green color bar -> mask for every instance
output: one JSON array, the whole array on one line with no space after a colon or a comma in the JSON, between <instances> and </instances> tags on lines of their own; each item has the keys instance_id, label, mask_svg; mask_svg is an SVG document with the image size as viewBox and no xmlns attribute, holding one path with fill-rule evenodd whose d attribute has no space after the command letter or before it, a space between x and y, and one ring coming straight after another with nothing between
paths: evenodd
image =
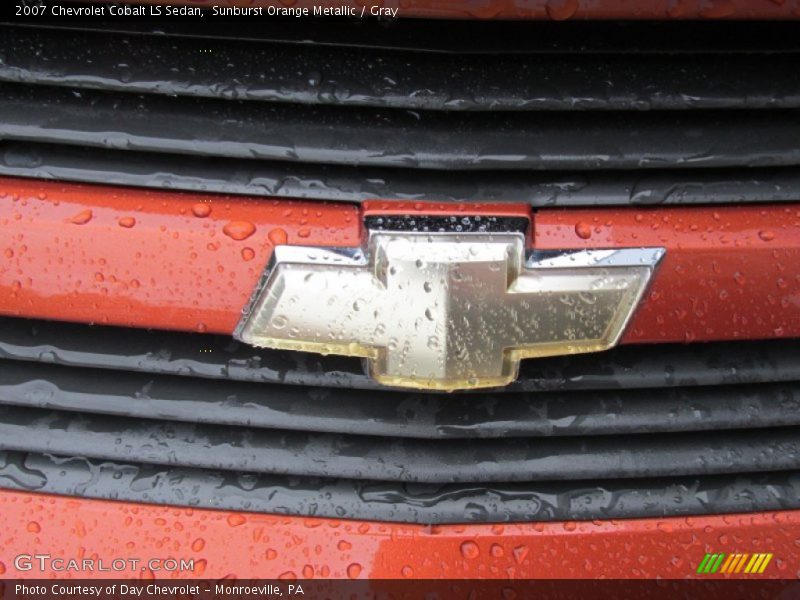
<instances>
[{"instance_id":1,"label":"green color bar","mask_svg":"<svg viewBox=\"0 0 800 600\"><path fill-rule=\"evenodd\" d=\"M722 562L722 561L726 555L725 553L720 553L718 558L711 568L709 573L716 573Z\"/></svg>"},{"instance_id":2,"label":"green color bar","mask_svg":"<svg viewBox=\"0 0 800 600\"><path fill-rule=\"evenodd\" d=\"M705 572L705 568L711 557L711 554L707 553L706 553L704 558L698 567L696 572L699 573L703 573Z\"/></svg>"}]
</instances>

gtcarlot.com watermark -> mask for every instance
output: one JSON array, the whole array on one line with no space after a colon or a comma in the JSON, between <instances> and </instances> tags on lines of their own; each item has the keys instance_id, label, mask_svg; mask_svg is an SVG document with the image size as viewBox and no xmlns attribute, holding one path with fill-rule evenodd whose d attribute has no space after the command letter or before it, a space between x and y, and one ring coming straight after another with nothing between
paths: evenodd
<instances>
[{"instance_id":1,"label":"gtcarlot.com watermark","mask_svg":"<svg viewBox=\"0 0 800 600\"><path fill-rule=\"evenodd\" d=\"M33 570L44 572L71 572L80 573L150 571L155 572L189 572L194 571L194 559L172 558L152 558L148 559L132 558L117 558L109 560L86 558L74 558L54 557L49 554L19 554L14 559L14 567L19 571L27 572Z\"/></svg>"}]
</instances>

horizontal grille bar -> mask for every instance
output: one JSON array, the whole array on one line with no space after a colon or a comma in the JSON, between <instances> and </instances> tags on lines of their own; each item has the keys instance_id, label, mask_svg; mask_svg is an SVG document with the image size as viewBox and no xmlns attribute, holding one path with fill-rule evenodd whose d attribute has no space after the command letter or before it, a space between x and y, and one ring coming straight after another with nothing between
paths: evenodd
<instances>
[{"instance_id":1,"label":"horizontal grille bar","mask_svg":"<svg viewBox=\"0 0 800 600\"><path fill-rule=\"evenodd\" d=\"M800 478L800 364L796 340L711 344L623 347L605 353L524 362L523 379L509 390L442 394L387 390L376 386L362 375L357 360L247 349L223 336L167 333L3 318L0 327L0 487L164 503L266 511L278 513L433 523L468 521L540 520L698 514L797 507Z\"/></svg>"},{"instance_id":2,"label":"horizontal grille bar","mask_svg":"<svg viewBox=\"0 0 800 600\"><path fill-rule=\"evenodd\" d=\"M0 317L0 358L60 364L73 367L86 367L204 378L355 389L385 389L366 376L359 361L351 358L259 349L246 346L224 336L81 325ZM601 353L548 358L523 361L519 380L496 392L575 390L603 390L800 381L800 339L680 345L623 346Z\"/></svg>"},{"instance_id":3,"label":"horizontal grille bar","mask_svg":"<svg viewBox=\"0 0 800 600\"><path fill-rule=\"evenodd\" d=\"M400 485L392 483L286 477L137 464L0 451L0 487L31 491L127 501L309 516L420 523L532 521L635 518L734 513L800 508L800 471L638 480L634 484L625 480L588 481L576 487L574 483L543 483L480 485Z\"/></svg>"},{"instance_id":4,"label":"horizontal grille bar","mask_svg":"<svg viewBox=\"0 0 800 600\"><path fill-rule=\"evenodd\" d=\"M245 427L421 439L612 435L757 428L794 425L800 427L800 383L681 388L657 390L595 391L556 393L430 395L417 393L364 391L264 384L249 384L55 366L46 364L0 361L0 404L111 415L133 419L170 420L192 423L231 425Z\"/></svg>"},{"instance_id":5,"label":"horizontal grille bar","mask_svg":"<svg viewBox=\"0 0 800 600\"><path fill-rule=\"evenodd\" d=\"M51 87L0 84L0 137L7 139L202 156L263 159L307 163L472 170L495 169L534 170L557 169L621 169L779 166L800 165L800 113L789 111L720 111L572 113L492 112L475 117L461 114L303 106L111 93Z\"/></svg>"},{"instance_id":6,"label":"horizontal grille bar","mask_svg":"<svg viewBox=\"0 0 800 600\"><path fill-rule=\"evenodd\" d=\"M282 162L187 156L24 142L0 141L0 175L201 192L356 202L378 198L459 202L482 202L493 201L526 202L536 207L556 206L673 205L796 202L800 195L800 167L733 169L576 171L558 172L519 171L464 171L454 178L451 171L329 165L312 165Z\"/></svg>"},{"instance_id":7,"label":"horizontal grille bar","mask_svg":"<svg viewBox=\"0 0 800 600\"><path fill-rule=\"evenodd\" d=\"M79 456L116 461L140 461L154 464L311 477L322 477L428 483L553 481L706 475L745 472L763 472L800 469L800 427L704 432L617 436L524 438L432 441L239 428L144 420L17 407L1 406L0 411L0 450Z\"/></svg>"},{"instance_id":8,"label":"horizontal grille bar","mask_svg":"<svg viewBox=\"0 0 800 600\"><path fill-rule=\"evenodd\" d=\"M739 108L800 108L800 47L793 52L710 53L620 53L616 54L540 53L421 53L407 50L232 40L214 44L210 53L208 40L183 37L124 35L117 33L4 27L0 28L0 54L7 58L0 66L0 80L122 92L309 104L326 104L434 110L609 110ZM269 57L269 70L264 68L265 57Z\"/></svg>"}]
</instances>

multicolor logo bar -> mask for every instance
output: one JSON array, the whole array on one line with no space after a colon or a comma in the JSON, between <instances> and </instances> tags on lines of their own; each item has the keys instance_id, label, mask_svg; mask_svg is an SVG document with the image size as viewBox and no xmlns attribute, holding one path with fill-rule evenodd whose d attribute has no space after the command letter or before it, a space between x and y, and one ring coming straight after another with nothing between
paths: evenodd
<instances>
[{"instance_id":1,"label":"multicolor logo bar","mask_svg":"<svg viewBox=\"0 0 800 600\"><path fill-rule=\"evenodd\" d=\"M726 574L736 574L740 573L751 574L762 574L773 557L773 553L735 553L731 554L719 553L707 553L696 570L698 574L713 574L717 573Z\"/></svg>"}]
</instances>

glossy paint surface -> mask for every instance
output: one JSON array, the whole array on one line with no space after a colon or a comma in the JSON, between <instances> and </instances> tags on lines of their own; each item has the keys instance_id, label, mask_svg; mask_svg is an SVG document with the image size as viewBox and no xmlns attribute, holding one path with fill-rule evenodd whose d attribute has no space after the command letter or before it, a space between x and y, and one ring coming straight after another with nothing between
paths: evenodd
<instances>
[{"instance_id":1,"label":"glossy paint surface","mask_svg":"<svg viewBox=\"0 0 800 600\"><path fill-rule=\"evenodd\" d=\"M2 180L0 192L0 313L15 316L40 316L59 320L119 324L130 326L231 333L276 244L293 243L334 246L359 244L360 219L356 208L340 204L274 201L187 193L168 193L96 186L68 185L21 180Z\"/></svg>"},{"instance_id":2,"label":"glossy paint surface","mask_svg":"<svg viewBox=\"0 0 800 600\"><path fill-rule=\"evenodd\" d=\"M2 179L0 189L0 315L231 334L276 244L355 246L361 242L361 214L356 206L80 185L66 185L19 179ZM800 337L800 203L716 208L704 207L683 208L540 210L534 214L534 247L544 249L662 246L668 251L629 327L623 342L660 342ZM366 203L363 214L393 213L519 215L531 210L519 205L484 205L387 202Z\"/></svg>"},{"instance_id":3,"label":"glossy paint surface","mask_svg":"<svg viewBox=\"0 0 800 600\"><path fill-rule=\"evenodd\" d=\"M668 248L649 291L645 295L623 339L627 343L639 342L719 340L796 337L800 334L800 205L758 207L615 209L593 210L541 210L535 216L535 246L540 249L614 247L661 246Z\"/></svg>"},{"instance_id":4,"label":"glossy paint surface","mask_svg":"<svg viewBox=\"0 0 800 600\"><path fill-rule=\"evenodd\" d=\"M183 558L195 560L194 573L159 573L157 577L262 578L573 578L605 576L609 578L692 577L706 552L773 552L774 560L762 577L796 578L800 569L796 543L800 535L800 511L789 511L707 517L531 524L422 526L326 519L298 518L69 498L31 493L0 491L0 512L4 517L0 532L0 578L53 576L35 569L23 572L16 570L12 557L22 553L48 553L55 557L135 558ZM156 573L126 571L121 576L152 578ZM58 577L76 577L80 574L63 572Z\"/></svg>"}]
</instances>

